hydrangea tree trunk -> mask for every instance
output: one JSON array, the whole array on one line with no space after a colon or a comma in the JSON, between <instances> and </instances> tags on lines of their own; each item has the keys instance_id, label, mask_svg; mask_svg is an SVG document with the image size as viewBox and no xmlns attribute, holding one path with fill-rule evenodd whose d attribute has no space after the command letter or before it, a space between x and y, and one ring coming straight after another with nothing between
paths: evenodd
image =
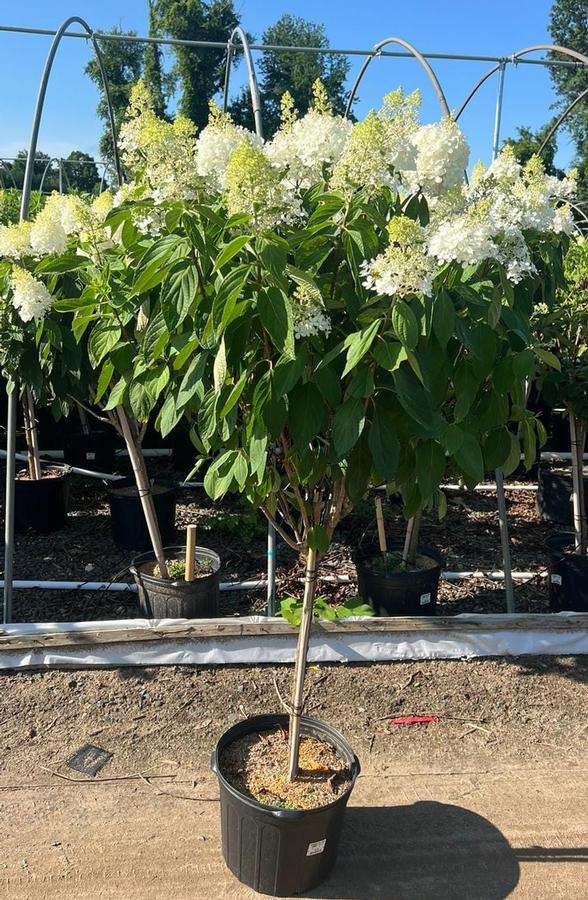
<instances>
[{"instance_id":1,"label":"hydrangea tree trunk","mask_svg":"<svg viewBox=\"0 0 588 900\"><path fill-rule=\"evenodd\" d=\"M121 432L124 439L132 466L139 496L156 560L159 566L161 578L167 578L168 574L162 540L154 504L151 486L138 436L126 412L123 407L118 407L117 413Z\"/></svg>"},{"instance_id":2,"label":"hydrangea tree trunk","mask_svg":"<svg viewBox=\"0 0 588 900\"><path fill-rule=\"evenodd\" d=\"M314 601L316 591L317 573L317 551L310 547L307 552L304 596L301 622L296 650L295 667L289 726L289 749L288 776L290 780L294 779L298 772L298 765L300 734L300 721L303 710L303 698L308 649L313 617Z\"/></svg>"},{"instance_id":3,"label":"hydrangea tree trunk","mask_svg":"<svg viewBox=\"0 0 588 900\"><path fill-rule=\"evenodd\" d=\"M38 434L35 415L35 410L33 398L31 390L27 386L23 399L23 409L29 473L30 480L41 480L42 474L38 441Z\"/></svg>"}]
</instances>

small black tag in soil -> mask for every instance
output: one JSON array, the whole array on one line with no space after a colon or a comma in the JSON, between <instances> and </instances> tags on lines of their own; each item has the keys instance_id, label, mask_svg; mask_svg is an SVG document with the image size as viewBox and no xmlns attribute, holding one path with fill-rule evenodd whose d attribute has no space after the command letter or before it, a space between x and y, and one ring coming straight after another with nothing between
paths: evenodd
<instances>
[{"instance_id":1,"label":"small black tag in soil","mask_svg":"<svg viewBox=\"0 0 588 900\"><path fill-rule=\"evenodd\" d=\"M85 744L80 748L66 761L66 765L70 768L83 774L94 777L109 761L112 758L113 754L100 748L90 744Z\"/></svg>"}]
</instances>

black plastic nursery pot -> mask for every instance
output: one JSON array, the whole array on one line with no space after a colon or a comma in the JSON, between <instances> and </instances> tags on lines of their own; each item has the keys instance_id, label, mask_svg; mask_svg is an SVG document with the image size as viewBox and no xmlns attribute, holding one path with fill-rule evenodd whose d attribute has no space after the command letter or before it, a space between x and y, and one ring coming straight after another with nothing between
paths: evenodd
<instances>
[{"instance_id":1,"label":"black plastic nursery pot","mask_svg":"<svg viewBox=\"0 0 588 900\"><path fill-rule=\"evenodd\" d=\"M219 781L223 856L227 866L240 882L260 893L283 897L306 892L324 880L335 865L346 806L360 769L359 761L346 741L335 729L312 718L301 717L301 734L329 742L349 767L351 782L348 791L329 805L309 810L297 810L272 808L242 794L226 780L220 767L221 752L233 742L247 734L267 731L277 727L288 730L288 715L274 714L252 717L236 724L222 735L212 755L211 766Z\"/></svg>"},{"instance_id":2,"label":"black plastic nursery pot","mask_svg":"<svg viewBox=\"0 0 588 900\"><path fill-rule=\"evenodd\" d=\"M100 471L111 472L116 466L115 435L113 431L104 429L86 432L82 430L65 433L63 438L64 458L68 464L77 467L94 469Z\"/></svg>"},{"instance_id":3,"label":"black plastic nursery pot","mask_svg":"<svg viewBox=\"0 0 588 900\"><path fill-rule=\"evenodd\" d=\"M588 557L574 553L575 539L574 532L565 532L553 535L547 539L546 544L549 554L549 594L550 606L553 612L569 611L582 612L588 612Z\"/></svg>"},{"instance_id":4,"label":"black plastic nursery pot","mask_svg":"<svg viewBox=\"0 0 588 900\"><path fill-rule=\"evenodd\" d=\"M142 505L134 480L128 477L108 486L108 498L110 507L113 538L116 544L126 549L144 551L151 547L151 543ZM174 485L153 481L152 486L154 504L163 544L172 544L175 530L176 490Z\"/></svg>"},{"instance_id":5,"label":"black plastic nursery pot","mask_svg":"<svg viewBox=\"0 0 588 900\"><path fill-rule=\"evenodd\" d=\"M370 564L382 555L376 544L358 550L354 555L357 572L359 593L363 600L372 606L377 616L430 616L435 614L440 574L445 563L444 559L437 551L421 545L417 549L417 553L434 561L435 565L428 568L410 572L394 570L384 573L374 571ZM390 544L389 551L393 552L402 550L401 544Z\"/></svg>"},{"instance_id":6,"label":"black plastic nursery pot","mask_svg":"<svg viewBox=\"0 0 588 900\"><path fill-rule=\"evenodd\" d=\"M560 468L554 468L548 465L540 465L538 473L537 512L545 520L567 526L573 526L572 485L572 476L571 471ZM588 477L584 477L585 501L585 506L588 513Z\"/></svg>"},{"instance_id":7,"label":"black plastic nursery pot","mask_svg":"<svg viewBox=\"0 0 588 900\"><path fill-rule=\"evenodd\" d=\"M173 581L156 577L141 570L143 566L154 563L155 557L152 551L141 554L134 559L130 569L138 588L139 601L143 614L149 618L205 618L217 616L219 607L220 557L212 550L201 547L195 547L195 562L208 563L211 573L189 582L183 580ZM185 558L185 546L164 547L165 558L169 560Z\"/></svg>"},{"instance_id":8,"label":"black plastic nursery pot","mask_svg":"<svg viewBox=\"0 0 588 900\"><path fill-rule=\"evenodd\" d=\"M46 469L41 480L31 480L27 478L16 478L15 483L15 532L22 533L31 530L41 533L49 533L57 531L64 527L67 520L70 479L70 470Z\"/></svg>"}]
</instances>

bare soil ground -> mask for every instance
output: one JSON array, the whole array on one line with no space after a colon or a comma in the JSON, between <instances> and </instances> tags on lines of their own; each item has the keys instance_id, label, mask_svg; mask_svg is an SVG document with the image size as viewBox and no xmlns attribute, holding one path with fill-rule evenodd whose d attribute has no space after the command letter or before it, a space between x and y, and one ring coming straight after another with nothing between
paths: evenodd
<instances>
[{"instance_id":1,"label":"bare soil ground","mask_svg":"<svg viewBox=\"0 0 588 900\"><path fill-rule=\"evenodd\" d=\"M356 750L363 767L347 816L339 864L329 881L309 895L316 898L410 900L583 900L588 894L588 792L586 783L588 658L531 658L382 664L311 667L307 683L309 713L338 727ZM276 688L287 697L291 670L271 667L203 669L169 668L1 673L0 678L0 897L10 900L189 900L255 897L229 874L221 861L217 786L209 771L210 752L221 732L243 716L280 709ZM64 761L86 741L111 752L113 758L94 780L70 771ZM390 721L395 714L432 713L440 716L437 724L394 726Z\"/></svg>"},{"instance_id":2,"label":"bare soil ground","mask_svg":"<svg viewBox=\"0 0 588 900\"><path fill-rule=\"evenodd\" d=\"M51 535L24 534L16 538L15 579L27 579L91 581L131 580L126 570L134 554L115 545L112 539L105 484L73 476L71 492L71 511L66 529ZM264 578L266 566L266 526L263 518L237 498L228 497L221 503L212 503L201 489L180 491L176 519L178 544L184 543L186 524L198 524L198 542L220 553L223 580ZM439 522L433 514L425 517L422 530L422 544L435 548L445 556L447 570L494 570L502 568L495 495L472 493L460 495L450 494L447 518ZM538 576L548 565L544 542L551 529L536 516L534 492L507 492L514 569L538 573L529 582L516 584L516 601L519 612L548 612L547 582ZM140 615L134 594L18 590L14 598L14 621L60 621L123 618ZM437 614L449 615L465 612L503 612L505 605L502 583L470 579L453 583L441 582ZM330 552L322 564L322 574L355 574L352 554L357 545L376 541L373 503L364 502L341 525ZM279 597L300 595L302 567L289 549L281 543L278 548ZM221 615L243 615L265 612L264 593L230 592L221 596ZM392 501L385 504L386 528L390 544L403 538L404 523ZM149 460L151 471L159 477L175 480L186 476L164 461ZM356 592L356 585L325 586L320 590L335 603Z\"/></svg>"}]
</instances>

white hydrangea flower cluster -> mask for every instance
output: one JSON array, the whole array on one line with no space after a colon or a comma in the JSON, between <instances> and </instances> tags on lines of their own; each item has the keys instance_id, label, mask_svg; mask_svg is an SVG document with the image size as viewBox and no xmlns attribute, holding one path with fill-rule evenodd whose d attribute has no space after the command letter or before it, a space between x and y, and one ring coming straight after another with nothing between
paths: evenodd
<instances>
[{"instance_id":1,"label":"white hydrangea flower cluster","mask_svg":"<svg viewBox=\"0 0 588 900\"><path fill-rule=\"evenodd\" d=\"M32 224L30 231L30 243L33 254L37 256L60 255L67 250L67 234L61 222L61 215L52 203L41 211Z\"/></svg>"},{"instance_id":2,"label":"white hydrangea flower cluster","mask_svg":"<svg viewBox=\"0 0 588 900\"><path fill-rule=\"evenodd\" d=\"M0 258L5 258L14 260L18 260L32 253L30 242L30 237L31 223L27 221L11 225L0 225Z\"/></svg>"},{"instance_id":3,"label":"white hydrangea flower cluster","mask_svg":"<svg viewBox=\"0 0 588 900\"><path fill-rule=\"evenodd\" d=\"M36 321L42 320L55 300L45 285L26 270L16 265L11 272L9 281L12 292L12 303L23 322Z\"/></svg>"},{"instance_id":4,"label":"white hydrangea flower cluster","mask_svg":"<svg viewBox=\"0 0 588 900\"><path fill-rule=\"evenodd\" d=\"M250 218L251 227L257 232L273 229L281 223L292 223L301 218L303 213L300 199L289 182L273 167L263 148L246 137L231 156L226 172L224 198L229 215L246 213Z\"/></svg>"},{"instance_id":5,"label":"white hydrangea flower cluster","mask_svg":"<svg viewBox=\"0 0 588 900\"><path fill-rule=\"evenodd\" d=\"M465 266L478 264L486 260L494 260L504 267L507 279L514 284L536 271L525 234L530 231L545 233L571 233L574 223L571 207L567 202L573 195L575 181L573 174L561 179L546 175L540 160L533 158L524 166L519 165L510 148L506 148L487 170L478 165L474 171L471 186L452 184L452 178L441 179L447 189L436 197L432 205L429 225L425 228L403 217L392 218L389 225L390 244L383 253L363 265L364 285L382 295L391 296L430 292L434 270L437 266L455 262ZM454 157L454 174L457 178L457 164Z\"/></svg>"},{"instance_id":6,"label":"white hydrangea flower cluster","mask_svg":"<svg viewBox=\"0 0 588 900\"><path fill-rule=\"evenodd\" d=\"M287 171L288 176L299 189L306 189L320 181L331 167L339 160L345 149L353 127L351 122L344 117L332 114L332 110L324 88L319 80L313 86L313 105L307 114L298 120L291 96L287 93L282 99L282 126L266 148L267 153L273 165L277 168Z\"/></svg>"},{"instance_id":7,"label":"white hydrangea flower cluster","mask_svg":"<svg viewBox=\"0 0 588 900\"><path fill-rule=\"evenodd\" d=\"M370 194L376 193L386 186L397 191L400 186L397 170L410 167L414 163L415 151L410 139L418 128L418 114L420 103L420 93L416 91L406 97L401 88L388 94L384 99L384 105L379 112L370 111L364 120L354 125L344 152L339 162L334 168L331 184L332 188L347 193L359 188L366 190Z\"/></svg>"},{"instance_id":8,"label":"white hydrangea flower cluster","mask_svg":"<svg viewBox=\"0 0 588 900\"><path fill-rule=\"evenodd\" d=\"M321 334L328 336L332 328L331 321L324 308L321 297L319 292L309 284L298 284L293 293L291 300L294 336L296 340Z\"/></svg>"},{"instance_id":9,"label":"white hydrangea flower cluster","mask_svg":"<svg viewBox=\"0 0 588 900\"><path fill-rule=\"evenodd\" d=\"M157 117L152 109L148 90L143 82L138 82L132 89L127 115L120 129L119 144L125 166L133 175L142 178L147 184L150 194L157 203L176 200L188 200L194 198L200 183L193 162L196 127L184 116L178 115L172 124Z\"/></svg>"},{"instance_id":10,"label":"white hydrangea flower cluster","mask_svg":"<svg viewBox=\"0 0 588 900\"><path fill-rule=\"evenodd\" d=\"M411 294L422 294L431 296L435 265L434 259L427 254L426 231L419 223L405 216L392 217L388 225L389 243L385 251L369 262L364 262L362 267L363 283L370 290L374 290L377 294L385 296L405 296Z\"/></svg>"},{"instance_id":11,"label":"white hydrangea flower cluster","mask_svg":"<svg viewBox=\"0 0 588 900\"><path fill-rule=\"evenodd\" d=\"M205 179L207 187L214 192L221 193L224 189L228 164L233 154L246 137L253 146L262 147L264 142L255 134L240 126L235 125L228 114L223 114L213 101L210 105L210 116L208 125L204 129L196 142L195 157L195 164L198 175Z\"/></svg>"},{"instance_id":12,"label":"white hydrangea flower cluster","mask_svg":"<svg viewBox=\"0 0 588 900\"><path fill-rule=\"evenodd\" d=\"M462 182L469 159L469 145L463 133L453 120L446 118L439 122L421 127L409 138L414 150L414 164L402 167L402 177L404 185L412 192L422 191L426 196L434 198Z\"/></svg>"}]
</instances>

